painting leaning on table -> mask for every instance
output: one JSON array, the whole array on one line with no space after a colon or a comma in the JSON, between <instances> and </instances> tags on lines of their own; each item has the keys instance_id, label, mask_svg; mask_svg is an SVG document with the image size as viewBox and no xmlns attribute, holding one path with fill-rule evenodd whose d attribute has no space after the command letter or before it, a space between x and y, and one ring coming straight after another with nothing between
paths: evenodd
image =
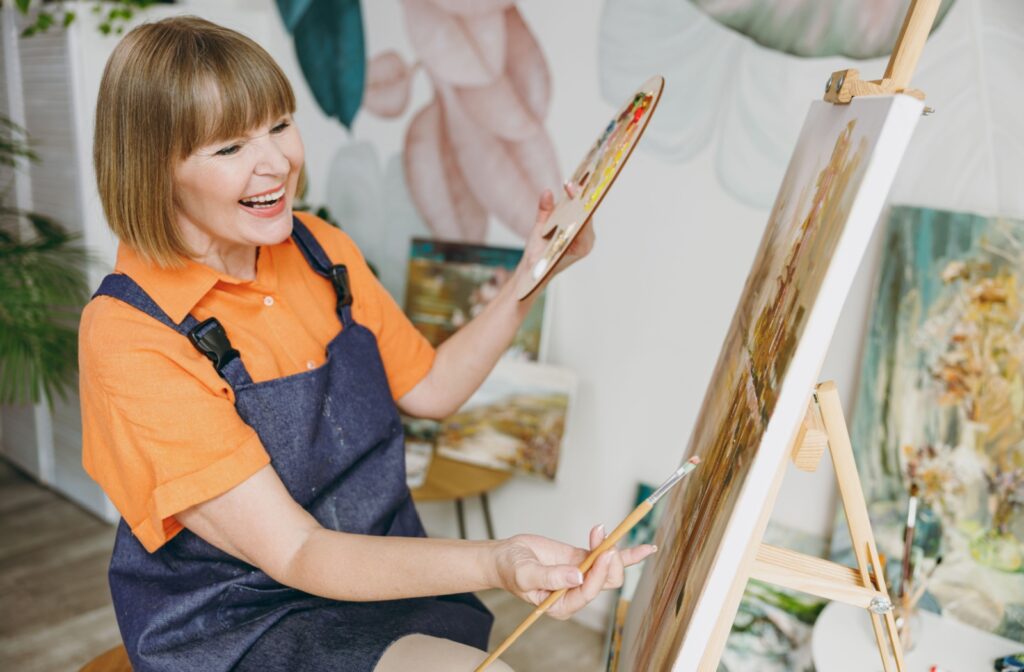
<instances>
[{"instance_id":1,"label":"painting leaning on table","mask_svg":"<svg viewBox=\"0 0 1024 672\"><path fill-rule=\"evenodd\" d=\"M891 211L884 248L885 253L864 353L852 435L880 550L893 558L900 558L909 487L916 483L922 498L913 558L921 567L930 568L940 555L942 560L929 581L924 605L971 625L1024 642L1024 304L1024 221L898 206ZM849 536L837 531L836 540L848 550Z\"/></svg>"}]
</instances>

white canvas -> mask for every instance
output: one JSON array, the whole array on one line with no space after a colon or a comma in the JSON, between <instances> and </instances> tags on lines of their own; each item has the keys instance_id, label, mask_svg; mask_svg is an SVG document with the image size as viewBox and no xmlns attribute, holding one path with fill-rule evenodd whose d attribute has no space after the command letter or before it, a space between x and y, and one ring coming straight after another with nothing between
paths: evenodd
<instances>
[{"instance_id":1,"label":"white canvas","mask_svg":"<svg viewBox=\"0 0 1024 672\"><path fill-rule=\"evenodd\" d=\"M684 458L697 454L705 460L688 482L671 496L656 538L660 551L648 561L625 625L620 670L690 672L697 669L769 496L769 491L803 414L848 291L923 106L921 102L905 96L859 97L846 107L819 102L812 103L721 352Z\"/></svg>"}]
</instances>

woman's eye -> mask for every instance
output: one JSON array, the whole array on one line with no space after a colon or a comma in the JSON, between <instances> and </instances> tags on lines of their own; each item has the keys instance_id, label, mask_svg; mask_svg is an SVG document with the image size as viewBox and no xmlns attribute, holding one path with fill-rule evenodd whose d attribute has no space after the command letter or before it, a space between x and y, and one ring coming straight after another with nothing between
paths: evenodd
<instances>
[{"instance_id":1,"label":"woman's eye","mask_svg":"<svg viewBox=\"0 0 1024 672\"><path fill-rule=\"evenodd\" d=\"M290 122L284 121L273 127L271 130L272 133L281 133L290 126Z\"/></svg>"},{"instance_id":2,"label":"woman's eye","mask_svg":"<svg viewBox=\"0 0 1024 672\"><path fill-rule=\"evenodd\" d=\"M238 152L240 148L240 145L235 145L227 146L215 152L216 155L223 156L227 156L232 155Z\"/></svg>"}]
</instances>

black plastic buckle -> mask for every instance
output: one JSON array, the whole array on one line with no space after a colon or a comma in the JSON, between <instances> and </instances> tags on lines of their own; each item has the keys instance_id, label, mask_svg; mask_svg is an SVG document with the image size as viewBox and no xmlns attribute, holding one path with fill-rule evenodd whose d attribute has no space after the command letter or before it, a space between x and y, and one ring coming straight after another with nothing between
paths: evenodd
<instances>
[{"instance_id":1,"label":"black plastic buckle","mask_svg":"<svg viewBox=\"0 0 1024 672\"><path fill-rule=\"evenodd\" d=\"M329 270L329 274L335 289L338 298L337 303L337 307L339 310L352 304L353 298L349 283L347 269L345 265L338 264L332 266Z\"/></svg>"},{"instance_id":2,"label":"black plastic buckle","mask_svg":"<svg viewBox=\"0 0 1024 672\"><path fill-rule=\"evenodd\" d=\"M239 352L232 347L224 329L216 318L211 317L205 320L189 331L188 336L193 345L212 362L218 373L232 360L239 357Z\"/></svg>"}]
</instances>

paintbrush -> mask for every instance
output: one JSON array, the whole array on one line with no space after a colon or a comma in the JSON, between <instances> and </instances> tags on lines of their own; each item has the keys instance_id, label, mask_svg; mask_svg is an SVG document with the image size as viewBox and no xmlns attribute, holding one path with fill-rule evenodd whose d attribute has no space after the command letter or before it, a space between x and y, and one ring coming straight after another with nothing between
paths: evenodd
<instances>
[{"instance_id":1,"label":"paintbrush","mask_svg":"<svg viewBox=\"0 0 1024 672\"><path fill-rule=\"evenodd\" d=\"M600 555L610 549L641 520L649 513L657 502L675 485L694 469L700 461L699 457L693 456L680 467L648 497L635 508L597 547L592 550L578 567L583 575L589 570ZM482 672L513 644L531 625L565 594L568 589L560 589L550 594L477 668L475 672Z\"/></svg>"},{"instance_id":2,"label":"paintbrush","mask_svg":"<svg viewBox=\"0 0 1024 672\"><path fill-rule=\"evenodd\" d=\"M921 580L920 584L911 597L908 604L908 611L913 610L925 593L929 581L943 561L943 556L939 556L936 560L935 564L932 566Z\"/></svg>"},{"instance_id":3,"label":"paintbrush","mask_svg":"<svg viewBox=\"0 0 1024 672\"><path fill-rule=\"evenodd\" d=\"M913 543L915 534L918 500L916 484L912 484L910 490L910 496L908 504L908 511L904 539L904 544L901 573L901 583L899 593L900 599L908 594L912 573L912 562Z\"/></svg>"}]
</instances>

